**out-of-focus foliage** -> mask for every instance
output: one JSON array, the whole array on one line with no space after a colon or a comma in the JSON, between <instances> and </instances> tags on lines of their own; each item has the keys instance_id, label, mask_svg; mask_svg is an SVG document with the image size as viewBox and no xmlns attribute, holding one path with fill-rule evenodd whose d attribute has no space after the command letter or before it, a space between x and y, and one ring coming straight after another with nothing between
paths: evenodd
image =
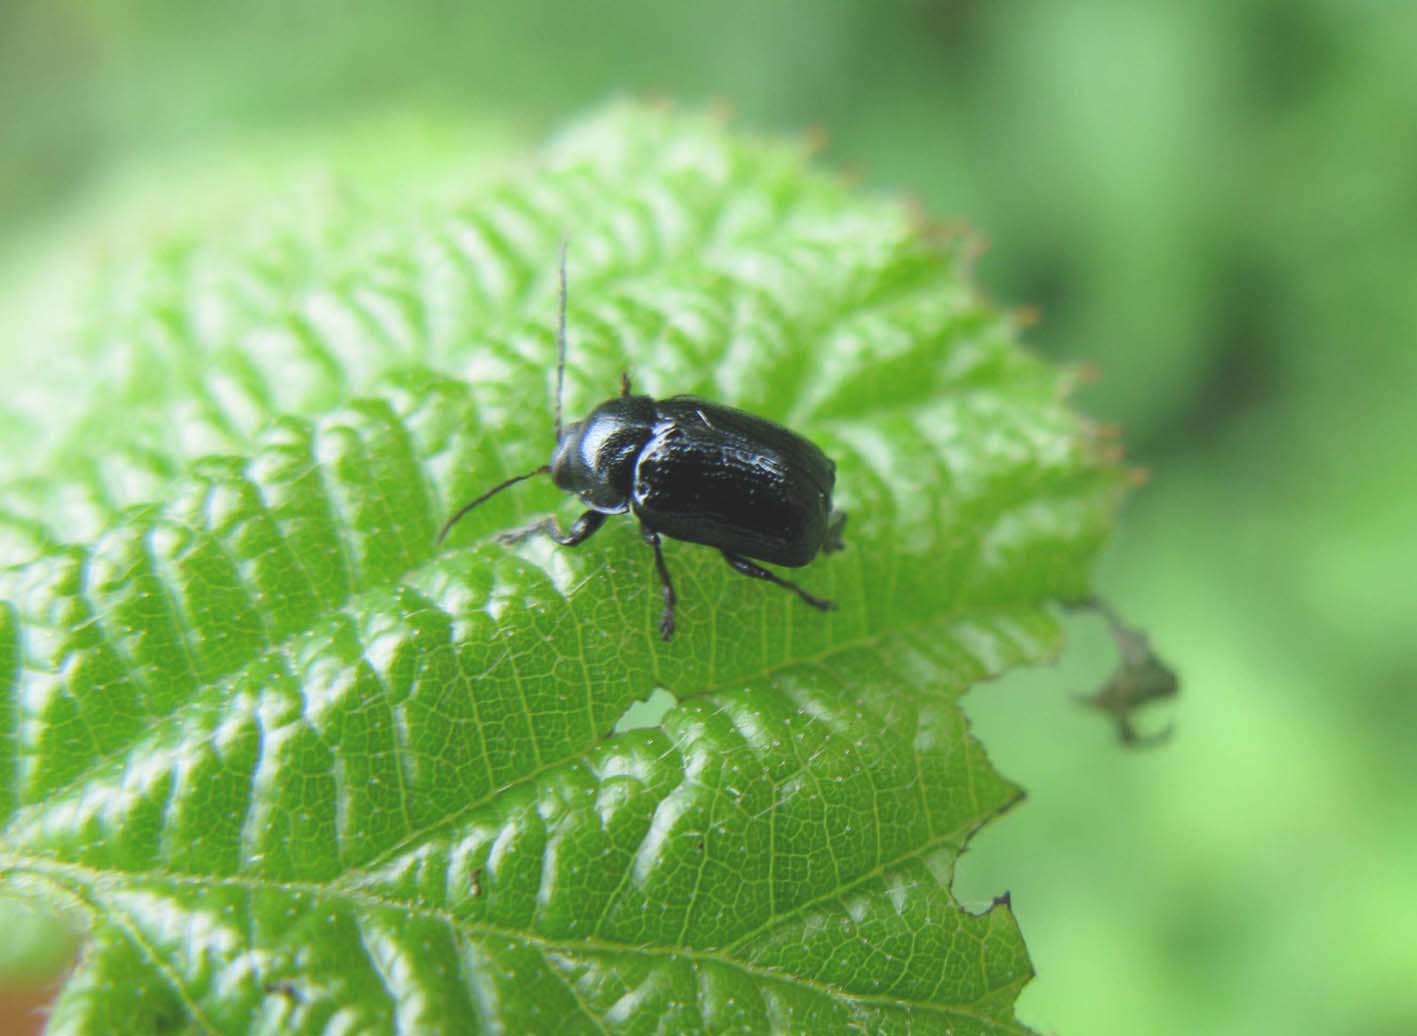
<instances>
[{"instance_id":1,"label":"out-of-focus foliage","mask_svg":"<svg viewBox=\"0 0 1417 1036\"><path fill-rule=\"evenodd\" d=\"M1417 717L1410 607L1417 551L1411 398L1417 379L1417 141L1410 129L1417 88L1417 7L1341 0L1240 0L1223 6L1101 0L1067 3L614 5L363 6L262 2L224 9L155 1L137 5L7 3L0 12L0 273L8 283L82 237L98 197L141 187L140 169L286 132L305 134L376 112L434 113L491 137L535 137L564 113L617 89L731 103L751 124L825 127L832 156L855 164L873 185L897 186L970 220L994 243L981 275L1001 298L1042 307L1033 343L1052 354L1097 363L1090 409L1125 423L1135 457L1153 468L1154 482L1135 497L1103 581L1132 620L1159 630L1188 687L1170 745L1146 756L1119 755L1098 718L1042 693L981 694L975 714L1001 767L1031 790L1031 801L966 858L962 878L980 899L1009 886L1040 975L1020 1000L1023 1018L1051 1030L1080 1033L1411 1032L1416 1026L1417 837L1410 744ZM1084 692L1108 671L1111 646L1099 632L1065 669Z\"/></svg>"}]
</instances>

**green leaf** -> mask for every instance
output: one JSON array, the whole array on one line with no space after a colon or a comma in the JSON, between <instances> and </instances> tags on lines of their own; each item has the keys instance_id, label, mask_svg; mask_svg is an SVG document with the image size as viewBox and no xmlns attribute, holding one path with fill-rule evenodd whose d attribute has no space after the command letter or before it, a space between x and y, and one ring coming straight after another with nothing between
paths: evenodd
<instances>
[{"instance_id":1,"label":"green leaf","mask_svg":"<svg viewBox=\"0 0 1417 1036\"><path fill-rule=\"evenodd\" d=\"M1012 318L982 301L968 279L969 243L812 169L801 145L735 137L711 119L621 107L572 128L524 177L456 200L367 204L349 187L263 230L175 232L90 297L79 334L55 340L51 363L5 400L17 449L3 461L7 568L0 576L2 878L86 915L91 941L49 1024L61 1033L1020 1032L1011 1004L1031 970L1006 902L973 915L949 895L952 867L971 834L1018 798L969 735L957 698L973 684L1057 650L1056 601L1082 597L1124 483L1114 456L1062 401L1067 379L1017 348ZM656 396L690 391L788 422L836 458L849 548L802 571L803 584L839 603L827 615L730 571L712 551L671 542L665 551L682 599L676 640L657 639L658 589L648 549L624 520L573 552L541 541L503 548L491 534L543 512L576 513L549 484L527 483L481 507L437 550L433 534L456 504L549 455L558 240L570 238L571 415L612 394L622 366ZM676 697L657 727L613 732L624 711L659 687Z\"/></svg>"}]
</instances>

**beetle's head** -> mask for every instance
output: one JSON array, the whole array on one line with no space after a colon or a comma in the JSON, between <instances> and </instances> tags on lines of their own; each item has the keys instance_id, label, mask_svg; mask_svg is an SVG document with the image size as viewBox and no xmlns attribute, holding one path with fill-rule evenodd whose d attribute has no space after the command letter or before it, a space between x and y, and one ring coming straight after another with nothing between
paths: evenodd
<instances>
[{"instance_id":1,"label":"beetle's head","mask_svg":"<svg viewBox=\"0 0 1417 1036\"><path fill-rule=\"evenodd\" d=\"M636 456L652 436L655 414L653 400L643 396L622 396L601 404L585 419L564 426L550 462L551 477L558 487L576 494L591 508L612 513L627 509Z\"/></svg>"}]
</instances>

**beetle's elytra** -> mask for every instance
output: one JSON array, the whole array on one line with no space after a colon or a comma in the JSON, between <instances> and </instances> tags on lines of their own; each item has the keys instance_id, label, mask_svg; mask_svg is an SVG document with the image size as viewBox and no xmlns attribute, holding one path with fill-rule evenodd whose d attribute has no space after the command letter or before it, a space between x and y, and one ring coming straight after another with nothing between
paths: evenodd
<instances>
[{"instance_id":1,"label":"beetle's elytra","mask_svg":"<svg viewBox=\"0 0 1417 1036\"><path fill-rule=\"evenodd\" d=\"M456 511L438 534L440 544L456 521L498 492L535 475L549 473L557 486L578 496L588 508L564 533L551 516L497 537L510 543L541 532L563 546L578 546L597 531L609 515L632 511L653 551L663 593L660 633L668 641L674 630L675 591L662 553L661 536L717 548L735 571L789 589L810 606L824 610L834 606L759 565L753 559L787 567L806 566L818 553L839 550L845 515L831 509L836 467L814 443L775 423L735 409L685 395L661 400L632 393L629 378L622 375L621 394L597 406L586 418L562 427L561 406L566 348L566 257L563 243L560 266L560 310L555 421L556 444L550 463L502 482Z\"/></svg>"}]
</instances>

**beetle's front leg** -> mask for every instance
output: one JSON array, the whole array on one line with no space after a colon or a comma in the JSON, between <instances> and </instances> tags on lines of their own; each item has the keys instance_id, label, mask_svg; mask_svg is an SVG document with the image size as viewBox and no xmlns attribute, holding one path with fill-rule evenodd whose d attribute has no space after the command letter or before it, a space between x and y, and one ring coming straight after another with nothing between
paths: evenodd
<instances>
[{"instance_id":1,"label":"beetle's front leg","mask_svg":"<svg viewBox=\"0 0 1417 1036\"><path fill-rule=\"evenodd\" d=\"M657 532L642 523L641 528L642 536L652 546L663 593L663 607L660 624L661 637L667 641L672 637L675 627L675 613L676 596L670 576L663 558L660 536Z\"/></svg>"},{"instance_id":2,"label":"beetle's front leg","mask_svg":"<svg viewBox=\"0 0 1417 1036\"><path fill-rule=\"evenodd\" d=\"M607 518L607 514L592 510L584 513L573 523L567 532L562 533L554 517L546 517L521 528L501 533L497 538L499 542L509 544L518 542L541 532L562 546L573 547L585 541L599 529Z\"/></svg>"},{"instance_id":3,"label":"beetle's front leg","mask_svg":"<svg viewBox=\"0 0 1417 1036\"><path fill-rule=\"evenodd\" d=\"M816 597L791 581L786 580L746 559L725 549L722 554L727 563L738 572L750 577L767 581L794 592L806 603L820 610L832 610L835 606L832 601Z\"/></svg>"},{"instance_id":4,"label":"beetle's front leg","mask_svg":"<svg viewBox=\"0 0 1417 1036\"><path fill-rule=\"evenodd\" d=\"M840 511L833 511L829 517L827 529L821 549L823 553L831 553L838 552L844 549L844 543L842 539L842 533L847 520L847 513Z\"/></svg>"}]
</instances>

